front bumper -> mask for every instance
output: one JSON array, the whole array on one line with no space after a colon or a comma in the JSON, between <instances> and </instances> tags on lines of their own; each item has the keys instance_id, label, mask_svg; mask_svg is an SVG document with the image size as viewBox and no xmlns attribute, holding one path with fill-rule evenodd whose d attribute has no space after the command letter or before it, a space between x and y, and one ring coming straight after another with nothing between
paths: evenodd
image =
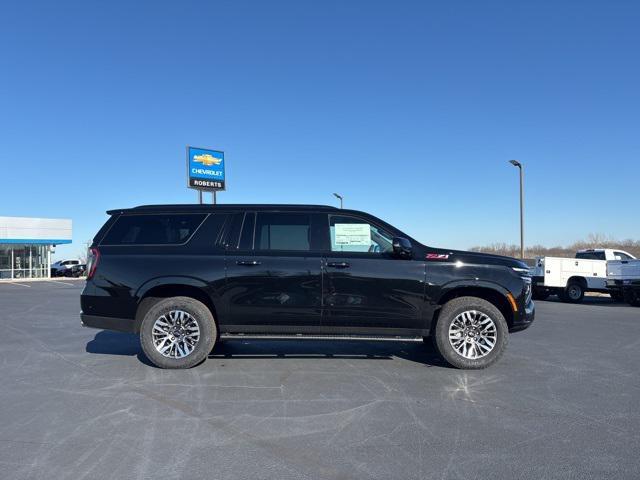
<instances>
[{"instance_id":1,"label":"front bumper","mask_svg":"<svg viewBox=\"0 0 640 480\"><path fill-rule=\"evenodd\" d=\"M81 318L81 325L85 327L92 328L110 330L129 333L136 333L135 320L131 319L110 317L92 315L88 315L81 312L80 316Z\"/></svg>"},{"instance_id":2,"label":"front bumper","mask_svg":"<svg viewBox=\"0 0 640 480\"><path fill-rule=\"evenodd\" d=\"M529 327L533 322L535 318L535 305L533 301L529 301L527 305L525 306L524 311L520 310L520 311L514 313L514 317L513 322L509 330L511 332L515 332L523 330Z\"/></svg>"}]
</instances>

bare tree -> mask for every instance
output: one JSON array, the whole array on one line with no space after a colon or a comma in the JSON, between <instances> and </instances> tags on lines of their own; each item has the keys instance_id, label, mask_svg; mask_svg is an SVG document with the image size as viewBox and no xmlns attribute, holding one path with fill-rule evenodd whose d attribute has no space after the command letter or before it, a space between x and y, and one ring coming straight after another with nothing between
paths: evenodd
<instances>
[{"instance_id":1,"label":"bare tree","mask_svg":"<svg viewBox=\"0 0 640 480\"><path fill-rule=\"evenodd\" d=\"M87 262L87 254L88 250L91 245L92 241L88 240L84 242L84 249L80 251L77 255L77 257L80 261L81 263L86 264Z\"/></svg>"},{"instance_id":2,"label":"bare tree","mask_svg":"<svg viewBox=\"0 0 640 480\"><path fill-rule=\"evenodd\" d=\"M586 239L575 242L565 247L561 246L547 247L540 245L536 245L526 248L525 253L525 258L534 258L538 256L574 257L576 251L581 249L596 248L611 248L625 250L640 259L640 241L636 240L628 239L620 241L601 233L590 233ZM501 243L496 243L486 246L476 246L471 248L472 251L482 252L515 257L519 256L519 246L511 244Z\"/></svg>"}]
</instances>

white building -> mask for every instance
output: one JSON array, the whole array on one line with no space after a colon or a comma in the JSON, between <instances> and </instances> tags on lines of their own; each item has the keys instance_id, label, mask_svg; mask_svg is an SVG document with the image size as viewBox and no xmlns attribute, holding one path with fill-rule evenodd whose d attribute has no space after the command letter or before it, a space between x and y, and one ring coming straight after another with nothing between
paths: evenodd
<instances>
[{"instance_id":1,"label":"white building","mask_svg":"<svg viewBox=\"0 0 640 480\"><path fill-rule=\"evenodd\" d=\"M50 278L51 252L51 246L71 243L72 235L72 221L68 219L56 219L13 217L0 217L0 279L35 278Z\"/></svg>"}]
</instances>

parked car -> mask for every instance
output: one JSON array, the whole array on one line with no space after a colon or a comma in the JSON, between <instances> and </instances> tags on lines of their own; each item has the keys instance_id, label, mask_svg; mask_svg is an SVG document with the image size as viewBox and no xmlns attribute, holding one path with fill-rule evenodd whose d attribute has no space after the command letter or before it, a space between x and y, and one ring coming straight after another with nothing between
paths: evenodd
<instances>
[{"instance_id":1,"label":"parked car","mask_svg":"<svg viewBox=\"0 0 640 480\"><path fill-rule=\"evenodd\" d=\"M84 326L138 333L146 356L157 366L165 368L187 368L204 361L219 338L266 338L431 339L444 358L454 367L474 369L487 367L503 355L510 333L527 328L534 319L534 305L531 299L531 282L526 264L513 258L429 247L417 241L395 227L367 213L324 206L282 205L161 205L109 211L110 218L96 235L89 250L87 283L81 296L81 319Z\"/></svg>"},{"instance_id":2,"label":"parked car","mask_svg":"<svg viewBox=\"0 0 640 480\"><path fill-rule=\"evenodd\" d=\"M64 272L64 276L68 277L72 277L76 278L84 276L86 273L86 264L79 264L77 265L73 265L68 269Z\"/></svg>"},{"instance_id":3,"label":"parked car","mask_svg":"<svg viewBox=\"0 0 640 480\"><path fill-rule=\"evenodd\" d=\"M633 259L633 255L620 250L604 249L590 249L580 250L576 253L575 258L547 257L537 257L535 266L531 268L531 275L533 279L533 298L543 300L552 295L556 295L564 302L576 303L581 302L586 292L597 292L610 293L612 297L617 300L623 299L616 292L612 292L607 289L607 261Z\"/></svg>"},{"instance_id":4,"label":"parked car","mask_svg":"<svg viewBox=\"0 0 640 480\"><path fill-rule=\"evenodd\" d=\"M82 263L78 260L69 259L65 260L60 260L56 262L51 265L51 277L67 276L71 276L69 275L75 266L76 268Z\"/></svg>"},{"instance_id":5,"label":"parked car","mask_svg":"<svg viewBox=\"0 0 640 480\"><path fill-rule=\"evenodd\" d=\"M612 297L621 298L632 306L640 306L640 260L618 260L608 262L607 269L607 278L606 285Z\"/></svg>"}]
</instances>

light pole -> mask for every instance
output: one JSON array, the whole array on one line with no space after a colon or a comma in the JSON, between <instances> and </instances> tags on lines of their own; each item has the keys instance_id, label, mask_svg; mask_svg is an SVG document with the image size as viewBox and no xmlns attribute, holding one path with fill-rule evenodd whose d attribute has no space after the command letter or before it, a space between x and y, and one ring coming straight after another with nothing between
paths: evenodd
<instances>
[{"instance_id":1,"label":"light pole","mask_svg":"<svg viewBox=\"0 0 640 480\"><path fill-rule=\"evenodd\" d=\"M343 206L343 197L340 195L336 193L333 193L334 196L340 200L340 207L342 210Z\"/></svg>"},{"instance_id":2,"label":"light pole","mask_svg":"<svg viewBox=\"0 0 640 480\"><path fill-rule=\"evenodd\" d=\"M523 176L524 176L522 163L516 160L510 160L509 162L514 166L519 168L520 192L520 244L521 242L520 250L521 258L524 259L524 207L523 184Z\"/></svg>"}]
</instances>

